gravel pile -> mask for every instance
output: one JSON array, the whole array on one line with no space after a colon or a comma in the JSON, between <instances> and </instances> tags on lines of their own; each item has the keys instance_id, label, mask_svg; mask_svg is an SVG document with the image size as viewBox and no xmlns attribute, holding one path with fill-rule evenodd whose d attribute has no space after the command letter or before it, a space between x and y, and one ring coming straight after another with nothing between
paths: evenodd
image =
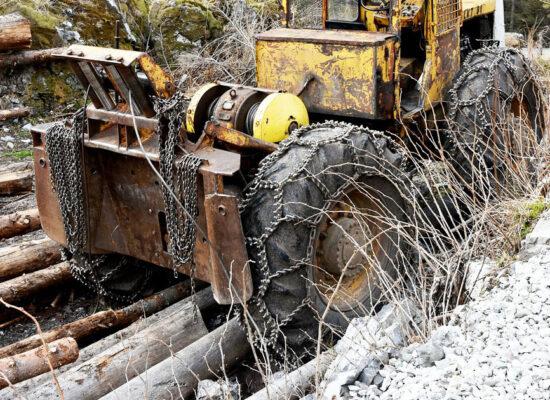
<instances>
[{"instance_id":1,"label":"gravel pile","mask_svg":"<svg viewBox=\"0 0 550 400\"><path fill-rule=\"evenodd\" d=\"M526 240L523 249L507 274L496 277L496 287L489 291L481 292L477 299L455 310L450 323L435 330L426 343L414 343L400 350L390 352L391 356L374 376L365 381L364 374L358 375L354 382L343 384L339 394L332 393L332 398L381 400L390 399L407 400L496 399L501 400L550 399L550 214L546 213Z\"/></svg>"}]
</instances>

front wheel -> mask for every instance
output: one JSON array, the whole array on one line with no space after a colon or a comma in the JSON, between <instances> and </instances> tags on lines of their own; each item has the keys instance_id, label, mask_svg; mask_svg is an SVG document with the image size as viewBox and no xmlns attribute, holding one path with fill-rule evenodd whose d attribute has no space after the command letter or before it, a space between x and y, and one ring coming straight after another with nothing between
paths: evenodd
<instances>
[{"instance_id":1,"label":"front wheel","mask_svg":"<svg viewBox=\"0 0 550 400\"><path fill-rule=\"evenodd\" d=\"M245 194L242 217L249 253L253 262L252 272L256 292L245 309L258 331L257 339L279 349L284 344L298 356L317 339L318 322L321 318L329 329L341 332L352 318L368 314L384 301L384 294L393 287L406 253L400 238L401 223L405 218L405 205L398 183L403 182L402 157L397 148L388 138L367 129L341 123L325 123L303 128L295 132L261 163L258 174Z\"/></svg>"}]
</instances>

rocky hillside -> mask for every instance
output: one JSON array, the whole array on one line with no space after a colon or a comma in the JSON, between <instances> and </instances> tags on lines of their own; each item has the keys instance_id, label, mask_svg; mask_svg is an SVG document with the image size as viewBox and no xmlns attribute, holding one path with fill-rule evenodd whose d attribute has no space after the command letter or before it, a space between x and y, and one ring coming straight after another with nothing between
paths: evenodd
<instances>
[{"instance_id":1,"label":"rocky hillside","mask_svg":"<svg viewBox=\"0 0 550 400\"><path fill-rule=\"evenodd\" d=\"M19 13L31 21L33 37L33 49L62 47L77 43L97 46L112 47L114 43L116 21L120 21L121 48L150 52L159 64L173 72L177 72L177 64L181 54L201 48L205 43L222 35L227 24L227 2L220 0L0 0L0 14ZM8 109L20 106L27 106L33 108L33 114L27 119L4 124L0 128L0 151L3 157L14 158L25 157L29 143L28 134L22 128L27 124L46 119L53 119L71 112L83 102L83 94L72 73L66 66L59 64L0 70L0 109ZM250 1L249 5L254 9L274 15L278 12L277 1L264 2Z\"/></svg>"}]
</instances>

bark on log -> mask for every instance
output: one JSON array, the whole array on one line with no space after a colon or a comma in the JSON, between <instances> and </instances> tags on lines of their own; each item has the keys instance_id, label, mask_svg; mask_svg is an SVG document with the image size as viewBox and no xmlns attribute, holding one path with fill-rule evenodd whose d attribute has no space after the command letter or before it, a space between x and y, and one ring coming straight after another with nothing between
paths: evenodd
<instances>
[{"instance_id":1,"label":"bark on log","mask_svg":"<svg viewBox=\"0 0 550 400\"><path fill-rule=\"evenodd\" d=\"M78 341L82 339L109 329L126 326L143 316L147 316L164 308L180 300L188 295L190 290L188 281L173 286L147 298L119 310L111 310L103 311L67 324L53 330L43 333L42 337L46 343L65 337L72 337ZM42 342L41 336L37 334L28 338L4 347L0 349L0 358L11 356L40 346Z\"/></svg>"},{"instance_id":2,"label":"bark on log","mask_svg":"<svg viewBox=\"0 0 550 400\"><path fill-rule=\"evenodd\" d=\"M30 48L32 43L31 26L30 21L18 14L7 14L9 15L0 16L0 51L15 50Z\"/></svg>"},{"instance_id":3,"label":"bark on log","mask_svg":"<svg viewBox=\"0 0 550 400\"><path fill-rule=\"evenodd\" d=\"M312 360L293 371L276 380L275 381L246 399L247 400L286 400L300 397L313 385L316 373L322 379L327 369L337 354L331 349L321 354L319 357Z\"/></svg>"},{"instance_id":4,"label":"bark on log","mask_svg":"<svg viewBox=\"0 0 550 400\"><path fill-rule=\"evenodd\" d=\"M250 350L250 346L246 334L239 324L237 319L233 319L202 338L141 374L100 399L104 400L135 399L147 398L159 400L164 399L185 398L190 396L194 391L199 381L213 377L223 369L229 368L244 358Z\"/></svg>"},{"instance_id":5,"label":"bark on log","mask_svg":"<svg viewBox=\"0 0 550 400\"><path fill-rule=\"evenodd\" d=\"M87 361L115 345L126 340L132 336L160 321L164 320L182 307L182 303L187 300L182 300L148 317L140 319L127 327L116 332L86 347L81 349L78 359L70 365L64 366L58 370L59 374L63 373ZM45 374L18 384L13 387L14 391L9 394L0 392L0 400L6 400L12 396L23 395L43 384L51 381L51 376L45 372ZM208 287L196 293L195 301L199 309L203 310L216 304L212 294L212 290Z\"/></svg>"},{"instance_id":6,"label":"bark on log","mask_svg":"<svg viewBox=\"0 0 550 400\"><path fill-rule=\"evenodd\" d=\"M35 272L28 274L0 283L0 298L11 304L17 304L37 293L49 288L59 285L68 281L72 280L69 263L63 262Z\"/></svg>"},{"instance_id":7,"label":"bark on log","mask_svg":"<svg viewBox=\"0 0 550 400\"><path fill-rule=\"evenodd\" d=\"M62 61L62 59L59 59L53 56L62 52L64 48L51 48L53 49L23 51L13 54L6 55L0 54L0 69L21 67L23 66L43 64L55 61L57 60Z\"/></svg>"},{"instance_id":8,"label":"bark on log","mask_svg":"<svg viewBox=\"0 0 550 400\"><path fill-rule=\"evenodd\" d=\"M20 108L15 108L7 110L0 110L0 121L4 121L25 117L29 115L31 111L30 108L26 107L18 107Z\"/></svg>"},{"instance_id":9,"label":"bark on log","mask_svg":"<svg viewBox=\"0 0 550 400\"><path fill-rule=\"evenodd\" d=\"M95 357L57 377L66 400L88 400L97 399L165 359L175 352L179 351L208 333L200 314L195 317L193 311L194 305L189 298L180 309L167 318L155 324L131 337L126 341L121 342L101 353ZM55 397L56 387L49 382L33 391L28 398L44 399Z\"/></svg>"},{"instance_id":10,"label":"bark on log","mask_svg":"<svg viewBox=\"0 0 550 400\"><path fill-rule=\"evenodd\" d=\"M24 171L5 172L0 174L0 195L11 195L22 192L27 192L32 190L34 174L33 170L22 170Z\"/></svg>"},{"instance_id":11,"label":"bark on log","mask_svg":"<svg viewBox=\"0 0 550 400\"><path fill-rule=\"evenodd\" d=\"M0 239L4 239L34 231L40 228L40 216L37 208L27 210L6 215L0 216Z\"/></svg>"},{"instance_id":12,"label":"bark on log","mask_svg":"<svg viewBox=\"0 0 550 400\"><path fill-rule=\"evenodd\" d=\"M43 239L34 240L18 245L9 246L0 249L0 280L3 280L45 268L60 261L61 257L59 244L48 238L41 238Z\"/></svg>"},{"instance_id":13,"label":"bark on log","mask_svg":"<svg viewBox=\"0 0 550 400\"><path fill-rule=\"evenodd\" d=\"M48 351L47 355L44 346L8 358L0 359L0 389L9 385L29 379L50 370L47 359L48 357L53 368L57 368L64 365L72 363L78 358L79 352L78 346L76 342L73 338L64 338L48 344L47 343Z\"/></svg>"}]
</instances>

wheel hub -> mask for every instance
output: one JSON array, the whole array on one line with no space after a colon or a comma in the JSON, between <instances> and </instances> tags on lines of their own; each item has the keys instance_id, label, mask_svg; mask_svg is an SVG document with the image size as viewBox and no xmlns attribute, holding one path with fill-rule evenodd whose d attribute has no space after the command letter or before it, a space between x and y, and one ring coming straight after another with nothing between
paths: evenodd
<instances>
[{"instance_id":1,"label":"wheel hub","mask_svg":"<svg viewBox=\"0 0 550 400\"><path fill-rule=\"evenodd\" d=\"M323 262L328 272L337 275L343 274L348 277L356 275L368 261L365 255L367 242L366 238L366 234L357 220L346 217L340 217L327 229L327 235L325 239L322 243Z\"/></svg>"}]
</instances>

